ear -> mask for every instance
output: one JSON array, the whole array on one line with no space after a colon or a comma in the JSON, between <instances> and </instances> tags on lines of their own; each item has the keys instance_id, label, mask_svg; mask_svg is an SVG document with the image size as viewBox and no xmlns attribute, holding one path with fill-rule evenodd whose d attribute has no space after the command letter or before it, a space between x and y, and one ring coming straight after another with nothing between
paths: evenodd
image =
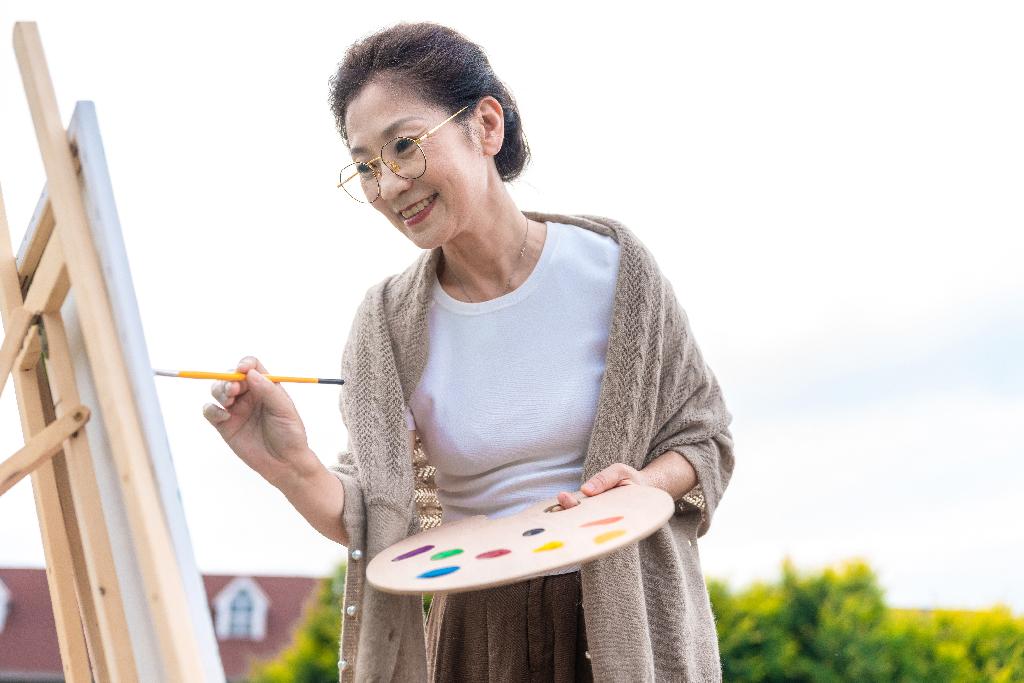
<instances>
[{"instance_id":1,"label":"ear","mask_svg":"<svg viewBox=\"0 0 1024 683\"><path fill-rule=\"evenodd\" d=\"M485 96L477 105L472 123L476 141L480 150L487 156L496 156L503 144L504 136L504 113L501 105L493 96Z\"/></svg>"}]
</instances>

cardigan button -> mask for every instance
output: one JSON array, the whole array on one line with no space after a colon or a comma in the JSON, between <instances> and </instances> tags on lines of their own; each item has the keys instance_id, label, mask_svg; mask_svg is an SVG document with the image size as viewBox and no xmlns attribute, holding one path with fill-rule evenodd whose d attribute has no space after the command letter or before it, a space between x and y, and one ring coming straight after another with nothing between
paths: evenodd
<instances>
[{"instance_id":1,"label":"cardigan button","mask_svg":"<svg viewBox=\"0 0 1024 683\"><path fill-rule=\"evenodd\" d=\"M356 549L351 552L350 557L354 560L360 560L363 556L362 550Z\"/></svg>"},{"instance_id":2,"label":"cardigan button","mask_svg":"<svg viewBox=\"0 0 1024 683\"><path fill-rule=\"evenodd\" d=\"M585 651L584 655L587 660L591 660L591 656L588 649L587 651Z\"/></svg>"},{"instance_id":3,"label":"cardigan button","mask_svg":"<svg viewBox=\"0 0 1024 683\"><path fill-rule=\"evenodd\" d=\"M348 668L348 664L347 660L343 659L342 658L339 662L339 672L344 671Z\"/></svg>"},{"instance_id":4,"label":"cardigan button","mask_svg":"<svg viewBox=\"0 0 1024 683\"><path fill-rule=\"evenodd\" d=\"M355 615L357 610L357 609L356 605L349 605L345 610L347 615L351 617Z\"/></svg>"}]
</instances>

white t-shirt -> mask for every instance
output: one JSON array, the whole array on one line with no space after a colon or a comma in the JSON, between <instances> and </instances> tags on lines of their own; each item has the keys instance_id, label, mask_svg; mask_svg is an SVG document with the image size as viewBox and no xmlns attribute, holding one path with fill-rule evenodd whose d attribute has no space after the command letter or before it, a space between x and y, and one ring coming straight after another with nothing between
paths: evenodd
<instances>
[{"instance_id":1,"label":"white t-shirt","mask_svg":"<svg viewBox=\"0 0 1024 683\"><path fill-rule=\"evenodd\" d=\"M484 302L470 303L451 298L435 279L428 314L429 342L428 359L420 382L413 392L405 415L410 429L417 429L433 467L445 523L476 514L493 518L512 515L542 499L555 497L559 491L576 492L582 483L582 464L591 434L604 367L618 265L619 246L614 239L574 225L550 222L541 256L525 282L509 294Z\"/></svg>"}]
</instances>

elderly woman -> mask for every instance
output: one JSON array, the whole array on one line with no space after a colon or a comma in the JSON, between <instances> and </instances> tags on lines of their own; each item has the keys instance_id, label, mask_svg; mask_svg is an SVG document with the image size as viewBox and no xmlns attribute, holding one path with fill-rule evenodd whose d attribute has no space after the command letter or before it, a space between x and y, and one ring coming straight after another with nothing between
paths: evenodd
<instances>
[{"instance_id":1,"label":"elderly woman","mask_svg":"<svg viewBox=\"0 0 1024 683\"><path fill-rule=\"evenodd\" d=\"M521 174L530 156L515 100L493 71L482 49L455 31L432 23L402 23L352 44L330 83L330 105L353 160L340 173L339 190L378 214L425 252L409 267L370 288L360 305L342 356L341 412L349 435L348 447L329 468L308 448L304 427L285 391L260 375L268 371L251 355L237 364L246 381L217 383L204 413L236 454L280 490L319 532L349 548L339 667L342 680L720 680L718 639L696 547L733 472L732 418L691 334L686 316L648 250L626 226L607 218L520 211L505 186ZM425 625L419 598L382 593L365 583L365 564L377 553L423 528L473 515L506 516L556 494L562 507L632 482L663 488L678 502L671 520L652 536L591 562L497 588L434 597Z\"/></svg>"}]
</instances>

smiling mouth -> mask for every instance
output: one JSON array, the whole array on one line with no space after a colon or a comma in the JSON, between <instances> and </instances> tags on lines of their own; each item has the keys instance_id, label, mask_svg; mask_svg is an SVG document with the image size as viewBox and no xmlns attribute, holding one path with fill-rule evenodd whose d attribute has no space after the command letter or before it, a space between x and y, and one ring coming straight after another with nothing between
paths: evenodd
<instances>
[{"instance_id":1,"label":"smiling mouth","mask_svg":"<svg viewBox=\"0 0 1024 683\"><path fill-rule=\"evenodd\" d=\"M434 194L418 202L407 209L401 211L400 214L405 220L407 220L413 217L432 203L438 195L438 193L434 193Z\"/></svg>"}]
</instances>

